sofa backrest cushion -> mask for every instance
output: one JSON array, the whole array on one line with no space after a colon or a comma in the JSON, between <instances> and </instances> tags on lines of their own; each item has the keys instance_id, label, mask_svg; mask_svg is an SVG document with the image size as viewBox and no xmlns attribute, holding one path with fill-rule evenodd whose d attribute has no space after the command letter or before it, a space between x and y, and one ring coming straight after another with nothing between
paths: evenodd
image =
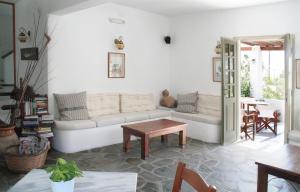
<instances>
[{"instance_id":1,"label":"sofa backrest cushion","mask_svg":"<svg viewBox=\"0 0 300 192\"><path fill-rule=\"evenodd\" d=\"M86 102L86 92L79 92L81 93L63 94L54 94L54 96L56 100L57 105L60 116L60 120L67 120L65 121L72 120L84 120L88 119L88 114Z\"/></svg>"},{"instance_id":2,"label":"sofa backrest cushion","mask_svg":"<svg viewBox=\"0 0 300 192\"><path fill-rule=\"evenodd\" d=\"M210 95L198 94L197 111L200 113L208 115L217 116L221 116L222 105L221 102L221 98L220 96Z\"/></svg>"},{"instance_id":3,"label":"sofa backrest cushion","mask_svg":"<svg viewBox=\"0 0 300 192\"><path fill-rule=\"evenodd\" d=\"M198 92L193 92L195 93L182 94L178 94L177 96L177 100L178 104L176 110L177 112L190 113L197 113L197 108Z\"/></svg>"},{"instance_id":4,"label":"sofa backrest cushion","mask_svg":"<svg viewBox=\"0 0 300 192\"><path fill-rule=\"evenodd\" d=\"M148 111L153 110L156 108L155 105L154 96L151 94L121 94L121 112L124 113L133 112Z\"/></svg>"},{"instance_id":5,"label":"sofa backrest cushion","mask_svg":"<svg viewBox=\"0 0 300 192\"><path fill-rule=\"evenodd\" d=\"M94 94L87 94L87 107L89 115L90 118L106 115L116 114L120 113L120 95L117 93L99 93Z\"/></svg>"}]
</instances>

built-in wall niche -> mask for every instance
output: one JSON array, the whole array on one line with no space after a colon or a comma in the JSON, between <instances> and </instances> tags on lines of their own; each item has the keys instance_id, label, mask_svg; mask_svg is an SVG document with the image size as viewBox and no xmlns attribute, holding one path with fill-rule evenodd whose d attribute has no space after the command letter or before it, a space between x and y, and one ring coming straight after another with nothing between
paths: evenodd
<instances>
[{"instance_id":1,"label":"built-in wall niche","mask_svg":"<svg viewBox=\"0 0 300 192\"><path fill-rule=\"evenodd\" d=\"M8 94L9 91L12 90L16 82L15 65L16 58L15 57L15 8L13 3L11 3L0 1L0 57L0 96L4 94L4 93Z\"/></svg>"}]
</instances>

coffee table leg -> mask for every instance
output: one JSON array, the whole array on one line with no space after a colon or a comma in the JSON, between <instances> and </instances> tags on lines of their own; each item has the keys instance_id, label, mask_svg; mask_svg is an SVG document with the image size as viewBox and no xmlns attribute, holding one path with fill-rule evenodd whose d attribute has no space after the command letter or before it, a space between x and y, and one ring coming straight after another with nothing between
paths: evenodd
<instances>
[{"instance_id":1,"label":"coffee table leg","mask_svg":"<svg viewBox=\"0 0 300 192\"><path fill-rule=\"evenodd\" d=\"M179 144L181 147L185 147L183 146L186 145L186 128L183 129L183 130L179 132Z\"/></svg>"},{"instance_id":2,"label":"coffee table leg","mask_svg":"<svg viewBox=\"0 0 300 192\"><path fill-rule=\"evenodd\" d=\"M141 137L141 157L144 161L149 155L149 136L145 135Z\"/></svg>"},{"instance_id":3,"label":"coffee table leg","mask_svg":"<svg viewBox=\"0 0 300 192\"><path fill-rule=\"evenodd\" d=\"M267 192L268 186L268 174L265 167L264 167L260 165L258 165L258 171L257 186L257 192Z\"/></svg>"},{"instance_id":4,"label":"coffee table leg","mask_svg":"<svg viewBox=\"0 0 300 192\"><path fill-rule=\"evenodd\" d=\"M168 135L162 135L161 138L161 143L167 143L168 141Z\"/></svg>"},{"instance_id":5,"label":"coffee table leg","mask_svg":"<svg viewBox=\"0 0 300 192\"><path fill-rule=\"evenodd\" d=\"M127 129L125 128L123 128L123 151L126 152L127 152L130 146L130 135Z\"/></svg>"}]
</instances>

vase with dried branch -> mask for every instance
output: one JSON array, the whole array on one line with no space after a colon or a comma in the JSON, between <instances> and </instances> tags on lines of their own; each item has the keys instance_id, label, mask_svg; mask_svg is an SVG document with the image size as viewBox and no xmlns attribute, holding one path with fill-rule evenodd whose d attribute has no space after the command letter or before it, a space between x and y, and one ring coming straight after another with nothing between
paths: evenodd
<instances>
[{"instance_id":1,"label":"vase with dried branch","mask_svg":"<svg viewBox=\"0 0 300 192\"><path fill-rule=\"evenodd\" d=\"M32 41L32 47L38 48L38 53L39 53L38 57L34 60L26 60L26 68L24 74L17 74L18 80L14 89L11 94L11 99L13 99L13 104L2 107L3 109L10 110L10 118L5 125L0 126L3 130L9 128L9 127L13 128L16 126L18 119L22 119L24 116L24 105L26 101L33 100L36 94L35 93L36 89L38 89L41 87L36 87L37 85L44 86L48 81L40 83L40 78L43 71L46 67L43 62L49 43L51 40L50 36L46 32L46 23L44 26L44 31L41 31L40 27L41 23L41 15L39 9L33 14L34 20L33 18L34 24L34 31Z\"/></svg>"}]
</instances>

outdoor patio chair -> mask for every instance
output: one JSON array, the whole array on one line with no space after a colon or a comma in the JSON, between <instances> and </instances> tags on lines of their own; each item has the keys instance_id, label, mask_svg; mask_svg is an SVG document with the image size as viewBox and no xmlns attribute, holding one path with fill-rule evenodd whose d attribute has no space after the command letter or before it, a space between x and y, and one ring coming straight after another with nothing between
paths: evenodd
<instances>
[{"instance_id":1,"label":"outdoor patio chair","mask_svg":"<svg viewBox=\"0 0 300 192\"><path fill-rule=\"evenodd\" d=\"M253 112L250 114L244 113L243 112L241 116L242 118L241 129L241 133L244 133L246 141L249 137L249 139L254 140L255 138L256 127L257 121L257 112Z\"/></svg>"},{"instance_id":2,"label":"outdoor patio chair","mask_svg":"<svg viewBox=\"0 0 300 192\"><path fill-rule=\"evenodd\" d=\"M278 110L274 110L276 111L268 112L260 112L259 110L258 117L257 126L256 131L257 133L264 129L268 129L272 131L276 136L277 134L277 127L279 120L280 115L280 111Z\"/></svg>"}]
</instances>

